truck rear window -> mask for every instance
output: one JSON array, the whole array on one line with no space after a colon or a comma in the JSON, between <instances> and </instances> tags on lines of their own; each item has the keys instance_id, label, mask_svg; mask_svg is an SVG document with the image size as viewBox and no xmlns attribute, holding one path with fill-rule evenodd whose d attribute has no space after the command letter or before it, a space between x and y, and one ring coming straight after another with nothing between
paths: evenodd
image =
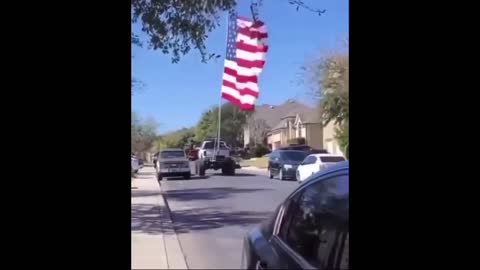
<instances>
[{"instance_id":1,"label":"truck rear window","mask_svg":"<svg viewBox=\"0 0 480 270\"><path fill-rule=\"evenodd\" d=\"M161 153L161 158L165 159L172 158L178 158L185 157L185 153L182 151L164 151L162 152Z\"/></svg>"},{"instance_id":2,"label":"truck rear window","mask_svg":"<svg viewBox=\"0 0 480 270\"><path fill-rule=\"evenodd\" d=\"M204 148L207 149L214 149L215 145L215 142L206 142ZM226 149L226 146L224 142L220 142L220 149Z\"/></svg>"}]
</instances>

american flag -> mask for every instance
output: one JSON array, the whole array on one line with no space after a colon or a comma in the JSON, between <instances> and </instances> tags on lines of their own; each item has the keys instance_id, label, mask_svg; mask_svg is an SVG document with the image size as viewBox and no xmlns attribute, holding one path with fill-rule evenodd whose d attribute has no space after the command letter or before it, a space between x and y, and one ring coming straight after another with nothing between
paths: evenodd
<instances>
[{"instance_id":1,"label":"american flag","mask_svg":"<svg viewBox=\"0 0 480 270\"><path fill-rule=\"evenodd\" d=\"M265 63L265 57L268 50L266 43L268 35L264 23L260 21L252 22L251 20L237 16L236 12L230 12L229 17L227 41L227 47L224 68L221 96L243 110L253 110L255 102L259 95L258 76L261 72Z\"/></svg>"}]
</instances>

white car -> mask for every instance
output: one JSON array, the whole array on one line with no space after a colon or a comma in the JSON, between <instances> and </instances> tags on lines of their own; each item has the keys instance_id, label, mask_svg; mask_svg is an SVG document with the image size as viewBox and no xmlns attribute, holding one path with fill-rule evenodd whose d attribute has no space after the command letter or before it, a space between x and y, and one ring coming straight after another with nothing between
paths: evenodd
<instances>
[{"instance_id":1,"label":"white car","mask_svg":"<svg viewBox=\"0 0 480 270\"><path fill-rule=\"evenodd\" d=\"M312 154L308 155L298 167L297 169L296 176L297 181L301 183L306 179L317 172L326 168L336 163L340 162L345 161L345 157L340 155L330 154Z\"/></svg>"}]
</instances>

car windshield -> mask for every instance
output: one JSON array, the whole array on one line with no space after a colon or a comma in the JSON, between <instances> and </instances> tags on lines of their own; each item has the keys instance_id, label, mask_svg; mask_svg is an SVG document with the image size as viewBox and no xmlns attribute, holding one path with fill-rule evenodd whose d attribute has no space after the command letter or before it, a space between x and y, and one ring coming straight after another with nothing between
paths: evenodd
<instances>
[{"instance_id":1,"label":"car windshield","mask_svg":"<svg viewBox=\"0 0 480 270\"><path fill-rule=\"evenodd\" d=\"M214 149L215 145L215 142L209 141L210 142L206 142L204 148L207 149ZM220 142L220 148L222 149L226 149L226 146L224 142Z\"/></svg>"},{"instance_id":2,"label":"car windshield","mask_svg":"<svg viewBox=\"0 0 480 270\"><path fill-rule=\"evenodd\" d=\"M185 156L185 153L182 151L164 151L162 152L161 153L161 158L165 159L174 158L180 158Z\"/></svg>"},{"instance_id":3,"label":"car windshield","mask_svg":"<svg viewBox=\"0 0 480 270\"><path fill-rule=\"evenodd\" d=\"M333 163L345 161L345 158L341 156L323 156L321 158L320 156L320 160L323 162L328 163Z\"/></svg>"},{"instance_id":4,"label":"car windshield","mask_svg":"<svg viewBox=\"0 0 480 270\"><path fill-rule=\"evenodd\" d=\"M300 162L304 160L305 158L309 153L305 152L297 151L282 151L284 152L280 152L280 155L283 160L296 161Z\"/></svg>"}]
</instances>

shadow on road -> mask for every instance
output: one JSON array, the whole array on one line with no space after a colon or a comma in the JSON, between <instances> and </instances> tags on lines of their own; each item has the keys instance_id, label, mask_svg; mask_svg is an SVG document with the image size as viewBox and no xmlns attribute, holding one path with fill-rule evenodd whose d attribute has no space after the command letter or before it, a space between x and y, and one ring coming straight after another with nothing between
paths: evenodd
<instances>
[{"instance_id":1,"label":"shadow on road","mask_svg":"<svg viewBox=\"0 0 480 270\"><path fill-rule=\"evenodd\" d=\"M169 181L185 181L198 180L207 179L210 177L208 176L191 176L191 178L187 180L188 179L183 179L183 177L170 177L166 178L168 182Z\"/></svg>"},{"instance_id":2,"label":"shadow on road","mask_svg":"<svg viewBox=\"0 0 480 270\"><path fill-rule=\"evenodd\" d=\"M230 177L242 177L253 176L257 176L256 174L246 173L236 173L235 175L231 176L224 176L223 174L219 173L214 173L213 175L217 176Z\"/></svg>"},{"instance_id":3,"label":"shadow on road","mask_svg":"<svg viewBox=\"0 0 480 270\"><path fill-rule=\"evenodd\" d=\"M135 177L133 178L138 179L148 179L152 178L152 175L135 175Z\"/></svg>"},{"instance_id":4,"label":"shadow on road","mask_svg":"<svg viewBox=\"0 0 480 270\"><path fill-rule=\"evenodd\" d=\"M184 201L197 200L214 200L227 198L233 194L242 193L249 193L268 190L272 189L260 188L245 188L223 187L213 187L211 188L199 188L189 189L175 190L171 190L164 192L164 194L168 200Z\"/></svg>"},{"instance_id":5,"label":"shadow on road","mask_svg":"<svg viewBox=\"0 0 480 270\"><path fill-rule=\"evenodd\" d=\"M162 234L162 228L165 228L165 226L159 217L162 211L166 211L166 208L162 207L158 205L146 204L135 204L131 206L131 232L137 232L151 234Z\"/></svg>"},{"instance_id":6,"label":"shadow on road","mask_svg":"<svg viewBox=\"0 0 480 270\"><path fill-rule=\"evenodd\" d=\"M172 217L174 224L175 231L180 234L183 233L188 233L192 231L206 230L219 228L227 226L240 226L245 227L257 224L266 219L272 213L270 212L237 211L229 212L216 211L209 208L198 208L192 209L175 211L172 213Z\"/></svg>"},{"instance_id":7,"label":"shadow on road","mask_svg":"<svg viewBox=\"0 0 480 270\"><path fill-rule=\"evenodd\" d=\"M131 193L131 197L146 197L162 195L160 191L142 191L138 190L140 191L132 191Z\"/></svg>"},{"instance_id":8,"label":"shadow on road","mask_svg":"<svg viewBox=\"0 0 480 270\"><path fill-rule=\"evenodd\" d=\"M239 226L246 227L260 223L272 213L270 212L237 211L229 212L216 211L209 208L197 208L192 209L176 211L172 213L173 225L177 233L188 233L192 231L197 231L213 229L229 226ZM156 234L164 233L162 228L166 228L169 224L164 224L159 217L162 211L166 211L166 208L157 205L145 204L132 205L131 212L131 232L135 233Z\"/></svg>"}]
</instances>

